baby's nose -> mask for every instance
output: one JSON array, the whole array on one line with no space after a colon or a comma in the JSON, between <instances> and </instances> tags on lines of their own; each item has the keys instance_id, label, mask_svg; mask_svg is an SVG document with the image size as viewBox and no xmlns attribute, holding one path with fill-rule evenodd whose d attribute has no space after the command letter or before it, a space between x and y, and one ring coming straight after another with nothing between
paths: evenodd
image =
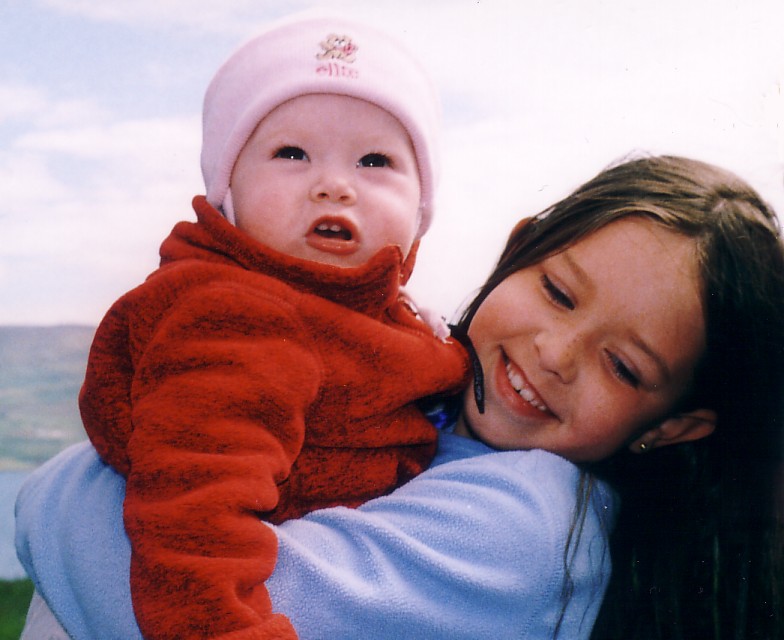
<instances>
[{"instance_id":1,"label":"baby's nose","mask_svg":"<svg viewBox=\"0 0 784 640\"><path fill-rule=\"evenodd\" d=\"M349 205L356 202L356 192L350 180L344 176L334 173L321 175L311 188L311 198L315 201L327 201Z\"/></svg>"}]
</instances>

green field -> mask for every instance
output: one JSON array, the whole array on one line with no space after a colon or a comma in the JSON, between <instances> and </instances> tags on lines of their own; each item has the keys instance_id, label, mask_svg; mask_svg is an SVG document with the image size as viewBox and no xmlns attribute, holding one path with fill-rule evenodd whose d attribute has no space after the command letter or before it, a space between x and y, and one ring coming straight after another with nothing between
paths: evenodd
<instances>
[{"instance_id":1,"label":"green field","mask_svg":"<svg viewBox=\"0 0 784 640\"><path fill-rule=\"evenodd\" d=\"M32 581L27 580L17 581L0 581L0 640L18 640L23 628L27 610L33 591Z\"/></svg>"}]
</instances>

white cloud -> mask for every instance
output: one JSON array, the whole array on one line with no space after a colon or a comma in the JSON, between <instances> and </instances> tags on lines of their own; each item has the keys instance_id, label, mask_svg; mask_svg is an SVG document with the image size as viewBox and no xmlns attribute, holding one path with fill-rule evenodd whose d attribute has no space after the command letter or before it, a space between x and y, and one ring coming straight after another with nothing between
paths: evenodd
<instances>
[{"instance_id":1,"label":"white cloud","mask_svg":"<svg viewBox=\"0 0 784 640\"><path fill-rule=\"evenodd\" d=\"M171 204L179 198L188 199L202 188L198 170L200 139L199 117L137 120L71 128L39 130L19 137L12 152L5 154L6 170L16 177L15 184L5 183L0 189L7 189L3 202L6 210L18 215L44 207L49 209L57 203L66 210L69 223L92 223L96 219L116 218L114 211L125 202L137 210L134 218L144 220L148 210Z\"/></svg>"},{"instance_id":2,"label":"white cloud","mask_svg":"<svg viewBox=\"0 0 784 640\"><path fill-rule=\"evenodd\" d=\"M10 151L2 151L0 155L0 173L5 177L0 183L0 200L4 222L4 230L7 231L7 220L10 211L27 212L41 211L41 204L54 202L68 195L70 189L51 174L45 157L41 154Z\"/></svg>"},{"instance_id":3,"label":"white cloud","mask_svg":"<svg viewBox=\"0 0 784 640\"><path fill-rule=\"evenodd\" d=\"M254 18L276 16L311 4L306 0L266 0L262 4L255 0L223 0L219 3L212 0L115 0L109 2L96 2L92 0L39 0L41 4L56 10L75 15L97 22L111 22L133 26L164 29L172 27L186 27L196 32L210 32L241 33L247 31L249 24Z\"/></svg>"},{"instance_id":4,"label":"white cloud","mask_svg":"<svg viewBox=\"0 0 784 640\"><path fill-rule=\"evenodd\" d=\"M37 87L17 85L0 84L0 125L11 121L29 117L34 114L40 114L46 106L46 99L44 91Z\"/></svg>"},{"instance_id":5,"label":"white cloud","mask_svg":"<svg viewBox=\"0 0 784 640\"><path fill-rule=\"evenodd\" d=\"M77 158L113 158L118 161L126 157L133 162L139 162L139 171L148 172L151 168L157 171L168 166L159 159L173 150L198 150L200 141L200 122L198 116L186 117L156 118L120 121L100 124L82 124L77 127L40 129L19 136L15 146L22 149L62 153L66 153Z\"/></svg>"},{"instance_id":6,"label":"white cloud","mask_svg":"<svg viewBox=\"0 0 784 640\"><path fill-rule=\"evenodd\" d=\"M21 127L30 128L77 125L86 122L100 122L108 119L110 113L89 98L75 99L64 99L53 96L43 87L30 84L0 84L0 125L13 125L17 128Z\"/></svg>"},{"instance_id":7,"label":"white cloud","mask_svg":"<svg viewBox=\"0 0 784 640\"><path fill-rule=\"evenodd\" d=\"M203 190L198 169L200 126L198 115L189 117L123 121L65 127L34 127L17 137L10 148L0 153L0 172L7 178L0 183L0 221L4 233L0 256L0 292L3 298L12 301L0 310L0 322L28 322L48 306L48 312L37 316L39 321L77 321L95 323L114 299L141 281L157 264L157 248L176 220L190 217L190 197ZM27 287L18 288L18 280L27 280Z\"/></svg>"}]
</instances>

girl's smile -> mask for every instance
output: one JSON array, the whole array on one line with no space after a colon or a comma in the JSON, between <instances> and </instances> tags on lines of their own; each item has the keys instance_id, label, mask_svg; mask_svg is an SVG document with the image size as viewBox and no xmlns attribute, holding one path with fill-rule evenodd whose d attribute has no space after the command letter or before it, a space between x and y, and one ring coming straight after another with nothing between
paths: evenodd
<instances>
[{"instance_id":1,"label":"girl's smile","mask_svg":"<svg viewBox=\"0 0 784 640\"><path fill-rule=\"evenodd\" d=\"M545 449L575 461L599 460L633 441L661 421L688 389L695 367L704 350L704 323L694 241L642 218L628 217L610 224L563 251L508 277L487 296L471 322L469 333L485 373L485 412L480 415L471 393L466 394L464 416L455 430L462 435L472 435L499 449Z\"/></svg>"},{"instance_id":2,"label":"girl's smile","mask_svg":"<svg viewBox=\"0 0 784 640\"><path fill-rule=\"evenodd\" d=\"M544 418L548 412L552 415L543 399L527 379L523 371L502 352L502 358L499 359L497 369L497 381L499 392L508 395L509 389L504 382L503 377L505 376L513 394L508 400L518 411L530 414L534 417Z\"/></svg>"}]
</instances>

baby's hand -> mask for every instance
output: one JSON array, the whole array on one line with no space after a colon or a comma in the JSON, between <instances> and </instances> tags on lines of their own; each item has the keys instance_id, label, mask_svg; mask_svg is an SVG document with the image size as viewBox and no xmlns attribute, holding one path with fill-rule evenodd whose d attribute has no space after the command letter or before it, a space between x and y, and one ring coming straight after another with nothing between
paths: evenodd
<instances>
[{"instance_id":1,"label":"baby's hand","mask_svg":"<svg viewBox=\"0 0 784 640\"><path fill-rule=\"evenodd\" d=\"M400 288L400 294L401 298L406 305L411 309L414 314L431 328L434 334L440 341L445 342L450 335L450 331L445 318L432 309L419 307L404 288Z\"/></svg>"}]
</instances>

